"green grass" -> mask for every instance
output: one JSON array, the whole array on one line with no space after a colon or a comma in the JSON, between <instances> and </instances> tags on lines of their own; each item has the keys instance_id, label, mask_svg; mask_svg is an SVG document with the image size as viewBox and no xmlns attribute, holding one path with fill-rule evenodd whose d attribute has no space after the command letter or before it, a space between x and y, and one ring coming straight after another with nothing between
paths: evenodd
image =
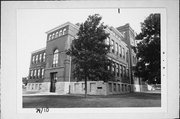
<instances>
[{"instance_id":1,"label":"green grass","mask_svg":"<svg viewBox=\"0 0 180 119\"><path fill-rule=\"evenodd\" d=\"M88 95L86 99L84 96L85 95L60 95L42 96L24 96L23 99L23 107L26 108L48 107L51 108L77 108L84 107L82 108L88 107L86 108L95 107L160 107L161 105L161 95L159 94L155 94L137 93L131 93L127 94L116 95L100 96L94 96Z\"/></svg>"}]
</instances>

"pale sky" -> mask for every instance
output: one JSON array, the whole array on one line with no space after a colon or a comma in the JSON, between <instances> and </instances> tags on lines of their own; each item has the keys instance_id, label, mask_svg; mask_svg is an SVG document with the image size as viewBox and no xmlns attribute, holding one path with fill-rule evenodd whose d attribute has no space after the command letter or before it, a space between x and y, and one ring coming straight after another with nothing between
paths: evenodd
<instances>
[{"instance_id":1,"label":"pale sky","mask_svg":"<svg viewBox=\"0 0 180 119\"><path fill-rule=\"evenodd\" d=\"M46 47L46 37L47 37L45 32L64 23L68 21L74 24L78 23L79 22L81 23L85 21L89 15L95 14L100 14L105 25L116 27L124 25L128 22L132 28L137 33L141 32L140 31L140 22L143 22L147 16L152 13L160 13L158 9L153 8L153 9L147 8L149 9L143 8L142 9L136 8L131 9L127 8L123 8L125 9L120 9L120 13L118 13L118 9L19 9L17 12L17 66L18 74L17 76L19 80L23 77L28 76L29 68L30 64L31 52Z\"/></svg>"}]
</instances>

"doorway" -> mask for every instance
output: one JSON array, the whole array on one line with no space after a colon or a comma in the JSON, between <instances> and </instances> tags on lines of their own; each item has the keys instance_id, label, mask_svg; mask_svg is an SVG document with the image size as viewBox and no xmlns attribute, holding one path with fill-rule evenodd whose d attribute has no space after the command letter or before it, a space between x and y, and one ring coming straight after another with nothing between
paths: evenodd
<instances>
[{"instance_id":1,"label":"doorway","mask_svg":"<svg viewBox=\"0 0 180 119\"><path fill-rule=\"evenodd\" d=\"M54 73L50 73L50 77L51 81L50 86L50 92L55 92L56 90L56 86L57 76L57 72L52 72Z\"/></svg>"}]
</instances>

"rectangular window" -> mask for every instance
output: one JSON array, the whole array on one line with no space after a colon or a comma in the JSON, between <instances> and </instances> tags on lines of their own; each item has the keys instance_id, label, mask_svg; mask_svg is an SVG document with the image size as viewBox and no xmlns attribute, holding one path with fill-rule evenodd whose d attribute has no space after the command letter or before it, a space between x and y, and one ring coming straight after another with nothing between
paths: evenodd
<instances>
[{"instance_id":1,"label":"rectangular window","mask_svg":"<svg viewBox=\"0 0 180 119\"><path fill-rule=\"evenodd\" d=\"M112 92L112 83L109 83L109 91Z\"/></svg>"},{"instance_id":2,"label":"rectangular window","mask_svg":"<svg viewBox=\"0 0 180 119\"><path fill-rule=\"evenodd\" d=\"M116 84L115 82L113 87L115 92L116 92Z\"/></svg>"},{"instance_id":3,"label":"rectangular window","mask_svg":"<svg viewBox=\"0 0 180 119\"><path fill-rule=\"evenodd\" d=\"M36 55L36 64L38 61L38 55Z\"/></svg>"},{"instance_id":4,"label":"rectangular window","mask_svg":"<svg viewBox=\"0 0 180 119\"><path fill-rule=\"evenodd\" d=\"M118 84L118 90L120 93L120 84Z\"/></svg>"},{"instance_id":5,"label":"rectangular window","mask_svg":"<svg viewBox=\"0 0 180 119\"><path fill-rule=\"evenodd\" d=\"M40 69L38 69L38 77L40 77Z\"/></svg>"},{"instance_id":6,"label":"rectangular window","mask_svg":"<svg viewBox=\"0 0 180 119\"><path fill-rule=\"evenodd\" d=\"M119 78L119 68L117 63L116 66L116 74Z\"/></svg>"},{"instance_id":7,"label":"rectangular window","mask_svg":"<svg viewBox=\"0 0 180 119\"><path fill-rule=\"evenodd\" d=\"M128 57L129 59L128 54L128 50L126 53L126 60L128 63Z\"/></svg>"},{"instance_id":8,"label":"rectangular window","mask_svg":"<svg viewBox=\"0 0 180 119\"><path fill-rule=\"evenodd\" d=\"M41 69L41 77L44 77L44 69Z\"/></svg>"},{"instance_id":9,"label":"rectangular window","mask_svg":"<svg viewBox=\"0 0 180 119\"><path fill-rule=\"evenodd\" d=\"M114 40L111 40L111 50L114 54Z\"/></svg>"},{"instance_id":10,"label":"rectangular window","mask_svg":"<svg viewBox=\"0 0 180 119\"><path fill-rule=\"evenodd\" d=\"M46 53L43 53L43 62L45 62Z\"/></svg>"},{"instance_id":11,"label":"rectangular window","mask_svg":"<svg viewBox=\"0 0 180 119\"><path fill-rule=\"evenodd\" d=\"M55 33L52 34L52 39L56 38L55 37Z\"/></svg>"},{"instance_id":12,"label":"rectangular window","mask_svg":"<svg viewBox=\"0 0 180 119\"><path fill-rule=\"evenodd\" d=\"M32 63L36 62L35 61L35 56L33 56L32 59Z\"/></svg>"},{"instance_id":13,"label":"rectangular window","mask_svg":"<svg viewBox=\"0 0 180 119\"><path fill-rule=\"evenodd\" d=\"M120 73L122 78L123 74L123 70L122 65L120 65L120 70L121 72Z\"/></svg>"},{"instance_id":14,"label":"rectangular window","mask_svg":"<svg viewBox=\"0 0 180 119\"><path fill-rule=\"evenodd\" d=\"M40 54L39 56L39 60L41 63L42 58L42 54Z\"/></svg>"},{"instance_id":15,"label":"rectangular window","mask_svg":"<svg viewBox=\"0 0 180 119\"><path fill-rule=\"evenodd\" d=\"M122 50L122 56L125 60L125 51L123 47Z\"/></svg>"},{"instance_id":16,"label":"rectangular window","mask_svg":"<svg viewBox=\"0 0 180 119\"><path fill-rule=\"evenodd\" d=\"M109 45L110 43L110 39L108 37L106 40L106 44Z\"/></svg>"},{"instance_id":17,"label":"rectangular window","mask_svg":"<svg viewBox=\"0 0 180 119\"><path fill-rule=\"evenodd\" d=\"M36 77L36 68L34 71L34 77Z\"/></svg>"},{"instance_id":18,"label":"rectangular window","mask_svg":"<svg viewBox=\"0 0 180 119\"><path fill-rule=\"evenodd\" d=\"M51 33L49 36L49 40L51 40L51 35L52 37Z\"/></svg>"},{"instance_id":19,"label":"rectangular window","mask_svg":"<svg viewBox=\"0 0 180 119\"><path fill-rule=\"evenodd\" d=\"M58 32L57 30L55 37L56 39L58 36Z\"/></svg>"},{"instance_id":20,"label":"rectangular window","mask_svg":"<svg viewBox=\"0 0 180 119\"><path fill-rule=\"evenodd\" d=\"M122 56L121 47L119 44L119 50L120 58Z\"/></svg>"},{"instance_id":21,"label":"rectangular window","mask_svg":"<svg viewBox=\"0 0 180 119\"><path fill-rule=\"evenodd\" d=\"M130 70L126 69L126 76L129 77L129 71Z\"/></svg>"},{"instance_id":22,"label":"rectangular window","mask_svg":"<svg viewBox=\"0 0 180 119\"><path fill-rule=\"evenodd\" d=\"M116 42L115 47L115 53L118 54L118 44Z\"/></svg>"},{"instance_id":23,"label":"rectangular window","mask_svg":"<svg viewBox=\"0 0 180 119\"><path fill-rule=\"evenodd\" d=\"M33 70L30 70L30 78L34 77L33 76Z\"/></svg>"}]
</instances>

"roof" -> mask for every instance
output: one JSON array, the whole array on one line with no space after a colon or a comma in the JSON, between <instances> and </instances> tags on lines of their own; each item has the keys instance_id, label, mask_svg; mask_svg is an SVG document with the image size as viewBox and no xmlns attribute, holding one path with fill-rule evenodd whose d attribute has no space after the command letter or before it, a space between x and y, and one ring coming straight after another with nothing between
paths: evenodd
<instances>
[{"instance_id":1,"label":"roof","mask_svg":"<svg viewBox=\"0 0 180 119\"><path fill-rule=\"evenodd\" d=\"M59 29L68 25L69 25L77 29L78 31L79 27L78 26L73 24L69 22L67 22L63 24L52 29L46 32L46 34L48 34Z\"/></svg>"},{"instance_id":2,"label":"roof","mask_svg":"<svg viewBox=\"0 0 180 119\"><path fill-rule=\"evenodd\" d=\"M46 49L46 47L39 49L32 52L30 53L32 54L36 53L40 51L42 51Z\"/></svg>"}]
</instances>

